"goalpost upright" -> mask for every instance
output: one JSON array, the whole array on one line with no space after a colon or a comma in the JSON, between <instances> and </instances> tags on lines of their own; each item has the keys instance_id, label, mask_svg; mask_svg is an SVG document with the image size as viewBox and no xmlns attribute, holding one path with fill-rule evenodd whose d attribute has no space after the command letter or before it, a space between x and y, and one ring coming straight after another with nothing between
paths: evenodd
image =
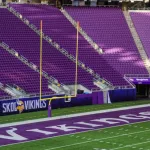
<instances>
[{"instance_id":1,"label":"goalpost upright","mask_svg":"<svg viewBox=\"0 0 150 150\"><path fill-rule=\"evenodd\" d=\"M72 98L77 96L77 92L78 76L78 47L79 31L79 22L77 22L77 28L76 43L76 60L75 64L76 62L75 73L75 84L74 89L75 87L74 95L68 96L67 95L59 97L55 96L50 98L42 98L42 65L43 57L42 59L43 55L42 57L43 53L42 46L43 34L43 30L42 32L43 28L43 23L41 19L40 24L40 100L49 100L49 105L50 105L52 100L67 98Z\"/></svg>"}]
</instances>

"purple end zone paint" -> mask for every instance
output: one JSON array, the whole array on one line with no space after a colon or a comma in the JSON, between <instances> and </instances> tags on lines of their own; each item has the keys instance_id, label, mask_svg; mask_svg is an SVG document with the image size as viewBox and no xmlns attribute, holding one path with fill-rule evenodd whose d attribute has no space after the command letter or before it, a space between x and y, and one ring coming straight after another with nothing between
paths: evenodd
<instances>
[{"instance_id":1,"label":"purple end zone paint","mask_svg":"<svg viewBox=\"0 0 150 150\"><path fill-rule=\"evenodd\" d=\"M52 120L34 123L30 123L21 125L17 125L9 127L0 127L0 146L17 143L30 141L40 139L53 137L63 135L79 132L98 129L115 126L122 125L139 122L146 121L150 120L150 107L145 107L141 108L137 108L125 110L102 113L95 114L76 117L62 119Z\"/></svg>"}]
</instances>

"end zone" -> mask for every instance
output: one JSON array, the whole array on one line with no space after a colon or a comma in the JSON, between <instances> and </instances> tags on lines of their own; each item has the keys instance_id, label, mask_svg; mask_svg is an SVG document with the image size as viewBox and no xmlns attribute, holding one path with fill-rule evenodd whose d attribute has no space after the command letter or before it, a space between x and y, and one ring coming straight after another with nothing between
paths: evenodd
<instances>
[{"instance_id":1,"label":"end zone","mask_svg":"<svg viewBox=\"0 0 150 150\"><path fill-rule=\"evenodd\" d=\"M150 119L150 105L144 105L140 106L134 106L125 108L110 109L112 110L94 111L96 112L78 114L52 118L51 119L47 118L44 121L44 119L28 121L11 124L5 124L0 126L0 146L8 145L12 144L21 143L48 138L76 133L90 131L96 130L104 128L109 128L111 127L140 122L149 121Z\"/></svg>"}]
</instances>

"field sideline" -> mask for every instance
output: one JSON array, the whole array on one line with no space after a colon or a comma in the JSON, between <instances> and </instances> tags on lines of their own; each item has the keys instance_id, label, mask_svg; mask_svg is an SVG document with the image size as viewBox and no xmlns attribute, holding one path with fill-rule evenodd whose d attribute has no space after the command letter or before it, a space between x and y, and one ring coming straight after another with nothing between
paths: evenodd
<instances>
[{"instance_id":1,"label":"field sideline","mask_svg":"<svg viewBox=\"0 0 150 150\"><path fill-rule=\"evenodd\" d=\"M26 124L25 128L23 125L14 126L10 124L6 127L2 127L6 125L1 123L0 132L0 136L5 135L4 137L12 136L14 134L8 134L14 132L19 135L23 137L29 137L29 141L28 139L27 140L16 142L20 144L13 144L13 138L7 143L7 140L4 140L6 146L0 148L0 150L20 150L18 149L26 150L24 149L33 150L53 150L57 149L64 150L131 150L150 150L150 108L149 104L147 105L135 106L127 108L122 108L122 110L116 109L118 111L113 111L108 109L108 111L100 111L101 113L94 114L88 115L78 117L74 117L63 119L59 119L43 122ZM0 137L0 145L2 145L3 138ZM12 143L11 145L6 145L10 143ZM105 120L109 118L111 120ZM33 137L35 138L31 138L31 134ZM61 130L58 134L56 133ZM30 140L35 140L31 142ZM149 103L149 101L146 102Z\"/></svg>"},{"instance_id":2,"label":"field sideline","mask_svg":"<svg viewBox=\"0 0 150 150\"><path fill-rule=\"evenodd\" d=\"M121 102L114 103L112 104L96 105L80 106L75 107L67 108L56 109L52 110L52 115L53 117L57 116L61 116L64 115L80 113L85 112L89 112L93 111L109 109L116 108L124 107L129 106L133 106L145 104L150 104L150 100L139 100L137 101ZM1 116L0 119L0 124L16 122L20 121L31 120L35 119L46 118L47 116L47 111L38 111L36 112L24 113L15 115Z\"/></svg>"},{"instance_id":3,"label":"field sideline","mask_svg":"<svg viewBox=\"0 0 150 150\"><path fill-rule=\"evenodd\" d=\"M43 140L20 144L7 146L5 147L0 147L0 150L29 150L118 150L150 150L150 122L140 122L142 123L138 123L121 126L117 127L102 129L94 131L90 131L82 133L73 134L64 136L56 137L49 139L45 139Z\"/></svg>"}]
</instances>

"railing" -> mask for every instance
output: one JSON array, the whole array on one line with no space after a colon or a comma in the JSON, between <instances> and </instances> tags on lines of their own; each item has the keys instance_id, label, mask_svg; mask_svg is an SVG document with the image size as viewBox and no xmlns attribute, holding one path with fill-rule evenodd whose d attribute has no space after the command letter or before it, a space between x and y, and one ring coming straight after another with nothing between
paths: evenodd
<instances>
[{"instance_id":1,"label":"railing","mask_svg":"<svg viewBox=\"0 0 150 150\"><path fill-rule=\"evenodd\" d=\"M150 75L148 74L125 74L124 76L124 80L125 78L127 82L128 80L128 84L129 82L131 86L135 88L135 86L131 81L130 83L129 78L150 78Z\"/></svg>"},{"instance_id":2,"label":"railing","mask_svg":"<svg viewBox=\"0 0 150 150\"><path fill-rule=\"evenodd\" d=\"M18 97L8 96L4 96L0 97L0 100L4 100L6 99L10 100L8 99L22 98L33 97L37 97L41 95L38 93L30 93L24 96L19 97L21 96ZM56 94L53 92L42 92L42 96L46 96ZM3 83L0 82L0 89L5 92L3 89L4 88L5 88ZM19 87L18 86L14 84L13 86L15 87ZM20 86L19 88L21 89ZM8 84L8 86L9 86L9 85ZM24 90L23 89L23 91L24 91Z\"/></svg>"},{"instance_id":3,"label":"railing","mask_svg":"<svg viewBox=\"0 0 150 150\"><path fill-rule=\"evenodd\" d=\"M7 92L8 94L11 95L12 97L21 97L21 96L24 96L22 92L17 90L17 89L16 92L13 91L15 90L15 87L12 86L13 85L5 84L5 92ZM14 89L13 89L14 88ZM16 92L17 92L17 93Z\"/></svg>"},{"instance_id":4,"label":"railing","mask_svg":"<svg viewBox=\"0 0 150 150\"><path fill-rule=\"evenodd\" d=\"M106 82L107 81L100 78L95 78L93 79L93 82L100 82L100 83L103 83L105 86L107 86L108 88L113 88L113 84L112 84L108 81ZM110 83L108 84L108 83ZM107 82L108 82L108 83Z\"/></svg>"},{"instance_id":5,"label":"railing","mask_svg":"<svg viewBox=\"0 0 150 150\"><path fill-rule=\"evenodd\" d=\"M18 99L25 98L29 98L30 96L30 98L34 97L38 97L41 95L38 93L32 93L24 96L18 97L4 96L0 97L0 100L8 100L17 99L20 98ZM52 92L47 93L49 92L44 93L43 91L42 96L47 96L52 95L50 96L55 95L55 94L56 93Z\"/></svg>"},{"instance_id":6,"label":"railing","mask_svg":"<svg viewBox=\"0 0 150 150\"><path fill-rule=\"evenodd\" d=\"M19 86L15 84L13 84L12 87L24 94L26 95L27 94L24 89L23 89Z\"/></svg>"},{"instance_id":7,"label":"railing","mask_svg":"<svg viewBox=\"0 0 150 150\"><path fill-rule=\"evenodd\" d=\"M104 91L99 88L92 88L91 91L93 92L95 92Z\"/></svg>"},{"instance_id":8,"label":"railing","mask_svg":"<svg viewBox=\"0 0 150 150\"><path fill-rule=\"evenodd\" d=\"M42 91L42 96L44 96L55 95L55 93L53 92L47 92L43 93ZM37 97L41 95L38 93L32 93L28 95L30 96L28 97Z\"/></svg>"},{"instance_id":9,"label":"railing","mask_svg":"<svg viewBox=\"0 0 150 150\"><path fill-rule=\"evenodd\" d=\"M141 10L150 10L150 7L137 8L134 8L130 7L129 10L136 10L134 11L138 10L136 11Z\"/></svg>"},{"instance_id":10,"label":"railing","mask_svg":"<svg viewBox=\"0 0 150 150\"><path fill-rule=\"evenodd\" d=\"M143 78L149 78L150 76L149 74L125 74L124 77L128 78L132 77Z\"/></svg>"},{"instance_id":11,"label":"railing","mask_svg":"<svg viewBox=\"0 0 150 150\"><path fill-rule=\"evenodd\" d=\"M13 98L10 96L2 96L1 98L0 96L0 100L11 100Z\"/></svg>"},{"instance_id":12,"label":"railing","mask_svg":"<svg viewBox=\"0 0 150 150\"><path fill-rule=\"evenodd\" d=\"M120 8L120 6L116 5L97 5L97 7L110 8L110 7L115 8Z\"/></svg>"},{"instance_id":13,"label":"railing","mask_svg":"<svg viewBox=\"0 0 150 150\"><path fill-rule=\"evenodd\" d=\"M69 54L69 53L66 49L62 48L61 47L58 43L54 42L51 38L43 33L43 39L45 39L48 43L54 47L64 55L70 59L71 61L75 62L75 57L73 55ZM38 30L36 26L32 24L30 24L30 22L19 13L13 8L11 6L10 8L8 4L7 6L8 10L11 12L20 19L34 31L39 35L40 35L40 30ZM78 60L78 64L81 68L95 77L99 78L100 79L105 80L107 84L110 84L110 82L109 82L104 78L99 76L101 75L98 74L94 72L96 71L94 71L90 73L89 71L89 67L84 64L83 62L79 61Z\"/></svg>"},{"instance_id":14,"label":"railing","mask_svg":"<svg viewBox=\"0 0 150 150\"><path fill-rule=\"evenodd\" d=\"M3 92L9 94L3 90L5 89L5 88L3 83L0 82L0 88ZM1 98L0 96L0 100L3 99L8 99L13 97L9 96L2 96Z\"/></svg>"},{"instance_id":15,"label":"railing","mask_svg":"<svg viewBox=\"0 0 150 150\"><path fill-rule=\"evenodd\" d=\"M0 5L0 8L6 8L6 6L2 5L4 6Z\"/></svg>"},{"instance_id":16,"label":"railing","mask_svg":"<svg viewBox=\"0 0 150 150\"><path fill-rule=\"evenodd\" d=\"M92 75L96 78L101 81L104 81L105 79L105 84L109 85L109 87L113 87L112 86L114 87L113 90L114 89L122 89L131 88L131 85L123 86L115 86L115 87L113 85L114 84L111 83L106 79L102 77L89 67L84 64L84 63L79 60L78 63L79 67L80 67L84 70ZM43 33L43 39L44 39L50 44L54 47L64 55L70 59L71 61L75 62L75 57L73 55L69 54L67 50L63 48L61 48L61 47L58 43L54 42L51 38ZM40 30L38 30L38 29L35 25L31 24L30 23L30 22L14 9L11 6L10 8L8 4L7 6L8 10L18 17L20 19L34 31L39 35L40 35ZM91 70L93 71L88 71Z\"/></svg>"},{"instance_id":17,"label":"railing","mask_svg":"<svg viewBox=\"0 0 150 150\"><path fill-rule=\"evenodd\" d=\"M7 93L3 90L4 88L4 84L0 82L0 90L1 90L5 93ZM3 97L7 97L9 96L5 96Z\"/></svg>"},{"instance_id":18,"label":"railing","mask_svg":"<svg viewBox=\"0 0 150 150\"><path fill-rule=\"evenodd\" d=\"M145 50L144 49L143 45L137 32L134 26L134 24L132 20L128 11L124 11L123 13L125 17L127 23L133 38L136 45L137 49L138 50L142 60L143 60L145 67L150 74L150 71L149 66L150 62L148 58L148 56Z\"/></svg>"},{"instance_id":19,"label":"railing","mask_svg":"<svg viewBox=\"0 0 150 150\"><path fill-rule=\"evenodd\" d=\"M109 7L117 8L120 7L120 6L117 5L97 5L97 6L94 6L94 7L103 7L104 8L106 7L109 8ZM64 7L64 6L72 6L72 4L63 4L62 6ZM78 7L89 7L89 5L78 6ZM74 6L73 6L74 7ZM93 6L92 7L93 7Z\"/></svg>"},{"instance_id":20,"label":"railing","mask_svg":"<svg viewBox=\"0 0 150 150\"><path fill-rule=\"evenodd\" d=\"M32 69L37 72L40 73L40 71L38 67L23 56L18 53L18 52L13 49L10 49L8 45L6 43L2 42L1 41L0 45L2 48L6 50L20 60ZM58 80L53 77L48 75L48 73L42 70L42 76L44 76L47 80L48 78L48 81L52 82L54 84L59 84L60 86L60 87L65 85L63 84L58 82Z\"/></svg>"},{"instance_id":21,"label":"railing","mask_svg":"<svg viewBox=\"0 0 150 150\"><path fill-rule=\"evenodd\" d=\"M38 67L39 66L37 66L31 62L26 58L18 53L18 52L11 48L9 48L9 47L6 43L2 42L0 42L0 47L1 47L6 50L10 53L17 58L30 67L30 68L39 73L40 71ZM53 77L48 75L48 73L42 70L42 75L47 79L51 81L56 83L56 80L58 83L58 80Z\"/></svg>"},{"instance_id":22,"label":"railing","mask_svg":"<svg viewBox=\"0 0 150 150\"><path fill-rule=\"evenodd\" d=\"M0 82L0 88L4 87L3 86L3 83Z\"/></svg>"},{"instance_id":23,"label":"railing","mask_svg":"<svg viewBox=\"0 0 150 150\"><path fill-rule=\"evenodd\" d=\"M88 42L98 53L98 54L102 54L103 52L103 50L98 46L99 45L95 43L88 35L82 28L83 27L79 27L79 31L80 33ZM64 15L70 22L76 29L77 27L77 23L68 13L65 9L61 8L60 10Z\"/></svg>"},{"instance_id":24,"label":"railing","mask_svg":"<svg viewBox=\"0 0 150 150\"><path fill-rule=\"evenodd\" d=\"M129 85L126 85L122 86L114 86L114 90L121 89L131 89L135 88L135 86ZM125 81L129 82L128 80ZM130 84L131 84L132 83L130 83Z\"/></svg>"},{"instance_id":25,"label":"railing","mask_svg":"<svg viewBox=\"0 0 150 150\"><path fill-rule=\"evenodd\" d=\"M21 4L28 4L26 2L8 2L7 4L11 3L12 4L19 4L17 5ZM40 3L37 3L33 2L32 3L28 3L29 6L30 5L34 5L32 4L36 5L46 5L48 4L42 3L44 4ZM55 4L49 4L47 5L49 6L55 6Z\"/></svg>"}]
</instances>

